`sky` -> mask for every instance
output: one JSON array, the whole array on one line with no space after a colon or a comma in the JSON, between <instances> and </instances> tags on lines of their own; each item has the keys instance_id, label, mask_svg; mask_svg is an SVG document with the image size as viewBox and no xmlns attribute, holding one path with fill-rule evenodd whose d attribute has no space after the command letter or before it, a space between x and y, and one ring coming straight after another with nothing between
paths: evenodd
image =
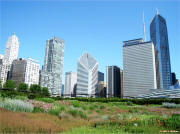
<instances>
[{"instance_id":1,"label":"sky","mask_svg":"<svg viewBox=\"0 0 180 134\"><path fill-rule=\"evenodd\" d=\"M170 54L171 64L171 70L176 73L176 77L180 80L180 63L178 59L180 58L180 0L126 0L66 0L36 0L0 0L0 54L4 54L5 46L9 36L14 32L15 32L20 41L18 58L26 58L30 57L40 61L40 65L43 65L45 53L46 40L51 39L54 35L65 41L64 61L63 72L63 84L64 82L64 76L65 72L72 71L77 72L77 63L78 59L84 51L90 53L98 62L98 69L102 72L106 73L106 66L116 65L123 69L122 46L124 41L144 37L143 32L143 22L142 15L144 11L146 38L148 42L150 39L150 23L156 12L156 7L158 10L160 15L166 19L168 34Z\"/></svg>"}]
</instances>

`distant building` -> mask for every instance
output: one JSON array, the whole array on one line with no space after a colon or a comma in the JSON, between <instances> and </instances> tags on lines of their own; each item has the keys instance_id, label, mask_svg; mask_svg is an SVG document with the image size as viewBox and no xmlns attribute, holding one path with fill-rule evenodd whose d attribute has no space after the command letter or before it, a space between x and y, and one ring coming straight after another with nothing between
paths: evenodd
<instances>
[{"instance_id":1,"label":"distant building","mask_svg":"<svg viewBox=\"0 0 180 134\"><path fill-rule=\"evenodd\" d=\"M173 73L171 73L172 81L172 85L175 85L176 83L176 75L173 71Z\"/></svg>"},{"instance_id":2,"label":"distant building","mask_svg":"<svg viewBox=\"0 0 180 134\"><path fill-rule=\"evenodd\" d=\"M76 96L79 97L95 97L96 91L97 91L98 81L98 63L91 55L87 53L83 53L83 55L79 58L78 62L77 77L77 87Z\"/></svg>"},{"instance_id":3,"label":"distant building","mask_svg":"<svg viewBox=\"0 0 180 134\"><path fill-rule=\"evenodd\" d=\"M104 81L104 73L103 73L99 71L98 72L98 82L103 81Z\"/></svg>"},{"instance_id":4,"label":"distant building","mask_svg":"<svg viewBox=\"0 0 180 134\"><path fill-rule=\"evenodd\" d=\"M29 85L30 86L32 84L39 84L39 72L40 66L39 62L33 59L29 58L27 60L23 59L19 58L21 59L15 60L13 62L11 68L10 75L10 79L16 82L17 86L20 83L25 83Z\"/></svg>"},{"instance_id":5,"label":"distant building","mask_svg":"<svg viewBox=\"0 0 180 134\"><path fill-rule=\"evenodd\" d=\"M77 83L77 73L75 72L66 72L65 81L65 90L64 97L72 97L73 96L73 92L75 89L75 87Z\"/></svg>"},{"instance_id":6,"label":"distant building","mask_svg":"<svg viewBox=\"0 0 180 134\"><path fill-rule=\"evenodd\" d=\"M159 88L168 89L171 85L171 72L170 55L169 50L168 35L166 23L166 21L160 14L159 16L158 10L152 21L150 25L150 34L151 40L153 43L155 47L155 53L156 59L155 57L156 64L156 68L157 84L157 88Z\"/></svg>"},{"instance_id":7,"label":"distant building","mask_svg":"<svg viewBox=\"0 0 180 134\"><path fill-rule=\"evenodd\" d=\"M98 86L98 97L104 97L105 99L106 95L106 83L103 81L99 81Z\"/></svg>"},{"instance_id":8,"label":"distant building","mask_svg":"<svg viewBox=\"0 0 180 134\"><path fill-rule=\"evenodd\" d=\"M64 41L56 37L55 37L51 39L46 41L46 49L44 63L43 69L41 71L41 82L40 82L42 87L47 87L52 96L61 96L62 82L63 62L64 64Z\"/></svg>"},{"instance_id":9,"label":"distant building","mask_svg":"<svg viewBox=\"0 0 180 134\"><path fill-rule=\"evenodd\" d=\"M10 71L11 67L11 65L13 61L14 60L18 58L19 42L18 38L15 34L14 32L8 39L7 43L6 44L5 52L2 62L0 73L0 79L2 82L2 84L7 80L9 71ZM2 54L1 57L2 59Z\"/></svg>"},{"instance_id":10,"label":"distant building","mask_svg":"<svg viewBox=\"0 0 180 134\"><path fill-rule=\"evenodd\" d=\"M123 71L120 71L120 68L116 66L107 66L106 71L107 88L107 95L108 99L110 97L122 97L122 90L123 90L121 85L122 83L121 72Z\"/></svg>"},{"instance_id":11,"label":"distant building","mask_svg":"<svg viewBox=\"0 0 180 134\"><path fill-rule=\"evenodd\" d=\"M155 55L154 46L152 42L145 42L141 39L137 39L135 40L124 41L123 44L123 83L124 97L137 97L137 95L144 94L146 94L147 93L149 89L157 89L156 76L156 72Z\"/></svg>"},{"instance_id":12,"label":"distant building","mask_svg":"<svg viewBox=\"0 0 180 134\"><path fill-rule=\"evenodd\" d=\"M64 84L62 84L61 96L63 97L64 95Z\"/></svg>"}]
</instances>

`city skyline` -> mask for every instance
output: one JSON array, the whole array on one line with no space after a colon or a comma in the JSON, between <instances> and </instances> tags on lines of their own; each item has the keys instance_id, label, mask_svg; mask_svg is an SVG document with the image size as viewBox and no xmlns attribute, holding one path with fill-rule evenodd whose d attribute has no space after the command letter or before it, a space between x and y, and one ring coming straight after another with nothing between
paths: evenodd
<instances>
[{"instance_id":1,"label":"city skyline","mask_svg":"<svg viewBox=\"0 0 180 134\"><path fill-rule=\"evenodd\" d=\"M25 2L1 2L2 18L3 21L0 23L2 27L2 37L0 40L1 48L0 53L4 54L5 45L9 36L14 32L17 34L20 43L19 48L19 58L24 58L31 57L40 61L40 64L43 65L44 54L45 48L45 41L55 35L65 40L65 52L63 72L63 82L64 84L65 72L76 71L77 67L77 61L79 57L84 51L88 51L90 53L96 58L99 63L99 71L105 73L106 66L112 65L116 65L122 67L123 60L122 57L122 46L124 40L127 40L144 37L143 35L143 31L142 12L144 11L146 30L146 37L148 42L150 39L150 34L149 30L151 21L156 13L155 9L158 8L159 12L166 20L167 25L170 51L171 65L171 70L176 73L177 79L180 79L180 73L178 69L180 65L176 59L179 55L178 50L180 50L178 44L180 41L177 37L178 37L178 28L180 28L180 25L178 25L179 18L176 11L179 11L180 3L174 1L172 2L162 2L158 1L156 5L150 2L139 2L141 8L133 14L131 14L134 10L132 2L93 2L57 2L57 5L53 11L48 14L50 14L55 12L61 5L65 5L67 9L72 9L72 11L66 10L62 12L62 17L67 19L61 23L60 20L62 19L57 19L58 23L60 21L59 28L53 30L49 30L49 28L54 28L50 25L54 25L57 27L57 23L49 21L49 24L44 22L41 27L39 23L45 19L35 15L35 12L24 12L26 13L35 17L35 20L37 20L37 25L33 24L31 25L40 26L40 28L36 27L37 29L37 33L32 28L28 28L24 26L26 26L31 23L35 23L31 20L28 24L26 20L21 21L27 23L27 25L22 24L22 28L16 23L20 21L17 20L11 24L8 18L13 10L15 8L17 9L13 11L19 13L15 16L22 18L22 13L18 12L23 8L18 9L16 8L23 5L29 9L36 9L39 7L43 10L36 13L40 14L44 9L46 7L54 5L56 2L28 2L28 4ZM118 13L124 9L118 8L124 5L129 9L128 7L132 8L132 12L127 12L127 14L130 14L128 18L125 14L123 17ZM65 14L72 14L73 10L80 13L80 15L72 16L68 19L65 17ZM93 17L95 22L91 21L88 23L88 16L92 19ZM174 10L168 10L169 14L166 9L175 6ZM79 12L84 11L89 14L87 16ZM76 28L81 28L77 34L75 26L79 26ZM146 9L147 4L151 5L151 9ZM87 10L90 8L97 10L91 12ZM48 24L47 31L42 29ZM127 34L124 30L123 26L126 26ZM114 9L107 12L106 9L111 9L114 8ZM80 10L77 10L77 5L79 5ZM128 26L125 25L126 19L128 20L127 22ZM72 20L74 21L69 23L67 20ZM15 28L12 28L13 25L19 27ZM66 22L69 24L64 28ZM111 25L115 24L116 29ZM103 33L107 29L107 34ZM118 19L117 17L121 17L123 19ZM23 28L27 28L27 30L22 30ZM119 31L123 30L124 34ZM83 23L76 24L81 21ZM54 18L57 14L51 17ZM174 21L176 17L177 22ZM41 33L43 35L36 35ZM11 6L15 4L15 7ZM99 15L95 15L96 12ZM129 18L133 18L129 21ZM42 32L48 32L45 34ZM7 11L10 7L11 9ZM8 17L4 15L9 15ZM144 7L141 6L144 4ZM103 5L103 8L100 6ZM107 13L107 17L105 14ZM46 14L42 14L44 16ZM171 23L174 22L175 24Z\"/></svg>"}]
</instances>

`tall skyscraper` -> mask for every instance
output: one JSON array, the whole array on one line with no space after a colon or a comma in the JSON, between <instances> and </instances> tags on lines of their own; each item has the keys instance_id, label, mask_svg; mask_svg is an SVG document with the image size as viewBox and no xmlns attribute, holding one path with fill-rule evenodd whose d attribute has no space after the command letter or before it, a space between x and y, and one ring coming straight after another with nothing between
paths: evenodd
<instances>
[{"instance_id":1,"label":"tall skyscraper","mask_svg":"<svg viewBox=\"0 0 180 134\"><path fill-rule=\"evenodd\" d=\"M51 95L56 96L61 96L62 82L63 63L64 61L64 41L56 37L55 37L51 39L46 41L46 50L45 55L44 64L43 68L41 72L41 82L40 82L42 87L46 87L48 88Z\"/></svg>"},{"instance_id":2,"label":"tall skyscraper","mask_svg":"<svg viewBox=\"0 0 180 134\"><path fill-rule=\"evenodd\" d=\"M87 53L83 53L83 55L79 58L78 62L77 75L77 89L76 96L81 97L90 97L93 96L94 98L97 91L98 79L98 63L91 55Z\"/></svg>"},{"instance_id":3,"label":"tall skyscraper","mask_svg":"<svg viewBox=\"0 0 180 134\"><path fill-rule=\"evenodd\" d=\"M10 72L11 65L13 61L14 60L18 58L19 42L18 38L15 34L14 32L8 39L7 43L6 44L5 53L4 55L2 68L0 73L0 77L3 84L7 79L8 75L9 70Z\"/></svg>"},{"instance_id":4,"label":"tall skyscraper","mask_svg":"<svg viewBox=\"0 0 180 134\"><path fill-rule=\"evenodd\" d=\"M115 66L107 66L106 71L107 88L107 95L108 99L110 97L122 97L122 80L123 80L121 76L122 71L120 71L121 69L119 67Z\"/></svg>"},{"instance_id":5,"label":"tall skyscraper","mask_svg":"<svg viewBox=\"0 0 180 134\"><path fill-rule=\"evenodd\" d=\"M77 82L77 73L75 72L66 72L65 81L65 90L64 97L72 97L73 93L74 89L75 90Z\"/></svg>"},{"instance_id":6,"label":"tall skyscraper","mask_svg":"<svg viewBox=\"0 0 180 134\"><path fill-rule=\"evenodd\" d=\"M98 72L98 82L103 81L104 81L104 73L103 73L99 71Z\"/></svg>"},{"instance_id":7,"label":"tall skyscraper","mask_svg":"<svg viewBox=\"0 0 180 134\"><path fill-rule=\"evenodd\" d=\"M154 46L152 42L143 42L143 40L141 39L137 39L135 40L124 41L123 44L123 83L124 97L136 97L141 94L146 94L149 90L150 89L155 89L157 88L156 77L156 72L155 57L155 53Z\"/></svg>"},{"instance_id":8,"label":"tall skyscraper","mask_svg":"<svg viewBox=\"0 0 180 134\"><path fill-rule=\"evenodd\" d=\"M27 60L20 58L21 59L14 60L11 67L10 75L10 79L15 81L17 85L20 83L25 83L29 85L30 86L32 84L39 84L39 72L40 66L39 62L33 59L29 58Z\"/></svg>"},{"instance_id":9,"label":"tall skyscraper","mask_svg":"<svg viewBox=\"0 0 180 134\"><path fill-rule=\"evenodd\" d=\"M171 83L171 72L170 55L169 50L168 35L166 23L166 20L161 16L160 16L158 12L157 12L152 21L150 25L150 36L153 43L155 47L156 51L156 64L157 82L157 87L160 88L168 89L170 87Z\"/></svg>"}]
</instances>

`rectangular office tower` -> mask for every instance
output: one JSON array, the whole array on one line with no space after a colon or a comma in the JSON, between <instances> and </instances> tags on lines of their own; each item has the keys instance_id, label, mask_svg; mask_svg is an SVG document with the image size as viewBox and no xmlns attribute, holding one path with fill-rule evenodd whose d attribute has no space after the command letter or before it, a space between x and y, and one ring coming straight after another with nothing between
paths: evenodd
<instances>
[{"instance_id":1,"label":"rectangular office tower","mask_svg":"<svg viewBox=\"0 0 180 134\"><path fill-rule=\"evenodd\" d=\"M122 71L119 67L115 66L107 66L106 71L107 88L107 95L108 99L110 97L122 97L123 95L123 91L122 93L123 89L122 84L123 80L122 75Z\"/></svg>"},{"instance_id":2,"label":"rectangular office tower","mask_svg":"<svg viewBox=\"0 0 180 134\"><path fill-rule=\"evenodd\" d=\"M150 34L151 40L153 43L155 47L156 51L156 67L157 83L157 87L159 88L168 89L171 85L171 72L170 55L169 50L168 35L166 23L166 20L161 16L157 12L152 21L150 25Z\"/></svg>"},{"instance_id":3,"label":"rectangular office tower","mask_svg":"<svg viewBox=\"0 0 180 134\"><path fill-rule=\"evenodd\" d=\"M39 62L33 59L29 58L27 60L20 58L21 59L14 60L12 63L10 74L10 79L15 81L17 85L20 83L24 83L28 84L29 87L32 84L38 84L39 82L39 72L40 66Z\"/></svg>"},{"instance_id":4,"label":"rectangular office tower","mask_svg":"<svg viewBox=\"0 0 180 134\"><path fill-rule=\"evenodd\" d=\"M97 93L98 79L98 63L91 55L87 53L83 53L83 55L79 58L78 62L77 75L77 87L76 96L79 97L95 97L96 91Z\"/></svg>"},{"instance_id":5,"label":"rectangular office tower","mask_svg":"<svg viewBox=\"0 0 180 134\"><path fill-rule=\"evenodd\" d=\"M42 87L46 87L48 88L51 95L54 96L61 96L62 82L62 73L63 69L64 55L64 40L62 40L56 37L55 37L51 39L46 41L46 48L45 55L44 64L43 68L41 72L41 82L40 82Z\"/></svg>"},{"instance_id":6,"label":"rectangular office tower","mask_svg":"<svg viewBox=\"0 0 180 134\"><path fill-rule=\"evenodd\" d=\"M123 83L124 97L137 97L138 95L147 93L149 89L155 89L157 88L156 77L155 55L155 53L154 46L152 42L143 42L143 40L141 39L137 39L135 40L124 41L123 44Z\"/></svg>"},{"instance_id":7,"label":"rectangular office tower","mask_svg":"<svg viewBox=\"0 0 180 134\"><path fill-rule=\"evenodd\" d=\"M77 79L77 73L75 72L66 72L65 81L65 86L64 97L72 97L74 92L76 90L75 87L76 89Z\"/></svg>"}]
</instances>

